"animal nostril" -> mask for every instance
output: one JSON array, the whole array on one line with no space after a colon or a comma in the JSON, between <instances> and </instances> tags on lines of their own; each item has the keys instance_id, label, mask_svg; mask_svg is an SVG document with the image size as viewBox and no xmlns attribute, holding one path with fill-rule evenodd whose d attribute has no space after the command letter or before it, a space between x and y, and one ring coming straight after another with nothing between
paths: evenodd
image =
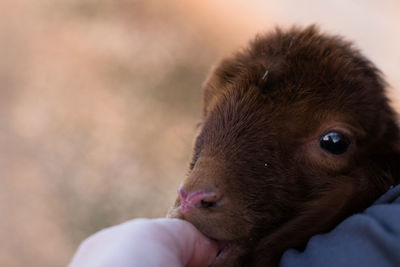
<instances>
[{"instance_id":1,"label":"animal nostril","mask_svg":"<svg viewBox=\"0 0 400 267\"><path fill-rule=\"evenodd\" d=\"M205 209L217 206L217 202L213 201L200 200L202 201L200 202L201 208L207 208Z\"/></svg>"},{"instance_id":2,"label":"animal nostril","mask_svg":"<svg viewBox=\"0 0 400 267\"><path fill-rule=\"evenodd\" d=\"M184 212L188 211L194 208L208 209L217 206L220 199L220 197L218 193L201 190L187 194L184 190L180 189L179 191L180 205L180 209L183 213Z\"/></svg>"}]
</instances>

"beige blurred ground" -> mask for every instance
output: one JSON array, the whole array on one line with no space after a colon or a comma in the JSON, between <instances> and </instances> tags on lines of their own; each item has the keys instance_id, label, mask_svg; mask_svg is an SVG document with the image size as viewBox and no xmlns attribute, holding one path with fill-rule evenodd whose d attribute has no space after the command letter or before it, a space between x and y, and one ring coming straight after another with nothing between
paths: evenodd
<instances>
[{"instance_id":1,"label":"beige blurred ground","mask_svg":"<svg viewBox=\"0 0 400 267\"><path fill-rule=\"evenodd\" d=\"M400 2L394 1L237 1L152 0L144 1L114 0L1 0L0 5L0 239L0 266L65 266L79 243L84 237L104 227L135 217L152 217L163 216L173 201L177 187L184 176L189 161L192 140L200 113L201 96L200 85L211 65L220 57L243 45L256 33L270 29L276 25L307 24L315 22L328 31L342 34L353 40L384 72L393 88L391 94L397 99L396 88L400 89Z\"/></svg>"}]
</instances>

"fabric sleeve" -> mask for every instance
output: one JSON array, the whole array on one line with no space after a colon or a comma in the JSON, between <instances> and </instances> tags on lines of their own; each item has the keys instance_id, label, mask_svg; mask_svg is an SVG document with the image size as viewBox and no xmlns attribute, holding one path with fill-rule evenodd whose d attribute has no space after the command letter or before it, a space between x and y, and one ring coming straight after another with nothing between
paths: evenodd
<instances>
[{"instance_id":1,"label":"fabric sleeve","mask_svg":"<svg viewBox=\"0 0 400 267\"><path fill-rule=\"evenodd\" d=\"M304 266L311 267L316 266L333 267L344 266L359 267L380 266L378 267L400 266L400 199L399 194L394 198L389 198L384 195L384 199L390 199L390 203L381 203L385 201L380 200L360 214L353 215L345 220L329 233L314 236L309 241L304 251L302 252L292 249L286 251L283 255L280 263L280 267L300 267ZM396 187L394 193L400 193L400 187ZM393 196L393 192L389 194Z\"/></svg>"}]
</instances>

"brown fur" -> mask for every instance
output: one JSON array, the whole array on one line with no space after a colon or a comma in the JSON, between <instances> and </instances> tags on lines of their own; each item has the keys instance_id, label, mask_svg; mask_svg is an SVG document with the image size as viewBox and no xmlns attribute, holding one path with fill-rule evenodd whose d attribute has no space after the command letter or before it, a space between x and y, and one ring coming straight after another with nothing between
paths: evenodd
<instances>
[{"instance_id":1,"label":"brown fur","mask_svg":"<svg viewBox=\"0 0 400 267\"><path fill-rule=\"evenodd\" d=\"M391 186L399 183L399 134L394 111L390 108L385 93L385 83L376 67L348 43L339 37L322 34L312 26L304 29L294 28L284 31L278 29L271 33L256 37L248 48L222 61L214 70L204 86L204 104L202 128L197 138L189 174L181 188L187 192L204 191L219 192L217 206L195 208L184 214L179 209L179 198L169 215L189 220L203 233L221 243L231 242L233 247L227 257L217 262L212 266L276 266L283 252L290 248L302 249L312 235L328 231L349 215L363 210ZM346 135L351 142L348 151L339 155L330 154L319 146L320 138L333 129ZM267 69L268 75L262 79Z\"/></svg>"}]
</instances>

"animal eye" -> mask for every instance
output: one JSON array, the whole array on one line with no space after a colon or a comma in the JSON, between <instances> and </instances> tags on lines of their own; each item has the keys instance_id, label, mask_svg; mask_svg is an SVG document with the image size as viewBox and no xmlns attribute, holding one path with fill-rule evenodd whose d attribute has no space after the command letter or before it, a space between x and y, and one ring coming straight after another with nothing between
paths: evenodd
<instances>
[{"instance_id":1,"label":"animal eye","mask_svg":"<svg viewBox=\"0 0 400 267\"><path fill-rule=\"evenodd\" d=\"M320 139L320 147L325 150L333 154L337 155L345 153L348 149L350 142L345 136L337 132L330 132L326 134Z\"/></svg>"}]
</instances>

